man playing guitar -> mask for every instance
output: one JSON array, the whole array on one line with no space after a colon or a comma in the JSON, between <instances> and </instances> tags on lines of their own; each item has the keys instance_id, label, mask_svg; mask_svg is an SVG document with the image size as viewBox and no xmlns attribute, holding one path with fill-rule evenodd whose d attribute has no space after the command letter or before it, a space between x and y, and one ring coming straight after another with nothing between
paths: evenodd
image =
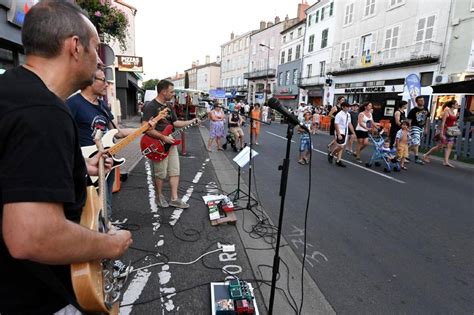
<instances>
[{"instance_id":1,"label":"man playing guitar","mask_svg":"<svg viewBox=\"0 0 474 315\"><path fill-rule=\"evenodd\" d=\"M77 308L71 282L70 264L120 257L132 243L131 232L111 229L108 233L98 233L78 224L86 198L86 173L96 174L100 154L84 163L76 127L69 110L64 102L72 93L91 84L99 59L97 53L99 38L94 26L76 5L68 1L57 1L43 0L32 7L26 15L22 30L22 40L26 55L25 64L7 71L0 78L0 264L0 314L80 314ZM107 163L110 170L111 162L109 158Z\"/></svg>"},{"instance_id":2,"label":"man playing guitar","mask_svg":"<svg viewBox=\"0 0 474 315\"><path fill-rule=\"evenodd\" d=\"M178 191L180 171L179 157L177 147L178 146L172 145L169 150L169 155L164 159L160 161L153 161L154 164L155 180L157 192L157 201L159 206L165 208L171 206L184 209L190 206L178 197ZM174 85L171 81L165 80L160 80L157 85L157 97L146 105L144 109L143 116L144 124L150 119L158 114L159 111L167 106L169 107L169 114L166 118L159 121L156 125L155 129L147 131L146 134L151 137L160 140L166 144L173 144L174 140L172 137L161 133L167 126L172 125L176 128L181 128L186 127L196 122L197 118L192 120L182 121L178 121L176 114L171 105L166 105L175 97ZM171 194L169 204L162 192L163 182L168 175L169 179Z\"/></svg>"}]
</instances>

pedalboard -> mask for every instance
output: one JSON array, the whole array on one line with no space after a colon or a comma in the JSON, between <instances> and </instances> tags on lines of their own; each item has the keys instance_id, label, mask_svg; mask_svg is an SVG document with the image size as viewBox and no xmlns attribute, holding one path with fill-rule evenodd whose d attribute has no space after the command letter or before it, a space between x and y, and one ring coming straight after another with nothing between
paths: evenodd
<instances>
[{"instance_id":1,"label":"pedalboard","mask_svg":"<svg viewBox=\"0 0 474 315\"><path fill-rule=\"evenodd\" d=\"M235 279L222 283L211 283L212 314L219 315L259 315L254 295L253 294L253 288L250 283L239 279Z\"/></svg>"}]
</instances>

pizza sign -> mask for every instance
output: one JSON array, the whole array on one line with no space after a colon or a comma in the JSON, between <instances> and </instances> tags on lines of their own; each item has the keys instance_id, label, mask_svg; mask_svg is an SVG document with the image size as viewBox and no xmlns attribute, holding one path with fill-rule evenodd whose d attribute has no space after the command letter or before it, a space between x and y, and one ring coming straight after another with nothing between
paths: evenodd
<instances>
[{"instance_id":1,"label":"pizza sign","mask_svg":"<svg viewBox=\"0 0 474 315\"><path fill-rule=\"evenodd\" d=\"M132 56L117 56L118 60L118 70L121 71L139 72L143 72L143 59L142 57Z\"/></svg>"}]
</instances>

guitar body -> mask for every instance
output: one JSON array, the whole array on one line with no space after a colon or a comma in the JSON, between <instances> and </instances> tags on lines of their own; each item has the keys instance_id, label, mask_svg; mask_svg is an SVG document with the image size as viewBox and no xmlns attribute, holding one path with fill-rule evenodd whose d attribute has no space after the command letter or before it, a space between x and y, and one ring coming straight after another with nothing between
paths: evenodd
<instances>
[{"instance_id":1,"label":"guitar body","mask_svg":"<svg viewBox=\"0 0 474 315\"><path fill-rule=\"evenodd\" d=\"M179 145L181 142L181 140L175 140L173 144L164 143L164 142L158 139L153 138L145 134L141 139L140 144L141 149L143 154L148 158L154 161L161 161L169 155L169 151L172 145ZM168 137L172 133L174 129L172 125L168 125L161 133Z\"/></svg>"},{"instance_id":2,"label":"guitar body","mask_svg":"<svg viewBox=\"0 0 474 315\"><path fill-rule=\"evenodd\" d=\"M81 307L88 311L95 312L104 312L108 314L113 314L114 307L109 307L105 304L104 289L104 280L103 261L93 261L75 264L71 264L71 275L73 288L78 302ZM80 224L92 230L102 232L105 230L102 210L100 206L101 202L94 186L89 186L87 189L87 200L81 216ZM117 304L115 308L118 310L118 303L114 303Z\"/></svg>"},{"instance_id":3,"label":"guitar body","mask_svg":"<svg viewBox=\"0 0 474 315\"><path fill-rule=\"evenodd\" d=\"M114 146L115 144L113 140L115 135L118 133L118 129L111 129L102 137L103 141L104 149L108 149ZM81 146L81 150L84 158L88 158L92 157L97 154L98 151L95 145L88 146L82 147ZM117 158L112 155L113 163L112 170L120 166L125 163L126 159L124 158ZM98 176L89 176L92 182L97 188L98 182ZM108 177L111 172L106 175L106 179Z\"/></svg>"}]
</instances>

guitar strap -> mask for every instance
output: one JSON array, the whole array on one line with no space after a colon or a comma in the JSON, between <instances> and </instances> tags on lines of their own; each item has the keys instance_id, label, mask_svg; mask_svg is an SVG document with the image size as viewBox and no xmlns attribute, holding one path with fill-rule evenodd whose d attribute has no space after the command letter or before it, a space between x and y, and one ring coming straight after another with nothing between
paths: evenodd
<instances>
[{"instance_id":1,"label":"guitar strap","mask_svg":"<svg viewBox=\"0 0 474 315\"><path fill-rule=\"evenodd\" d=\"M65 299L72 305L82 313L87 314L77 302L75 298L68 291L63 284L59 279L52 271L48 266L35 263L25 260L21 261L27 270L35 277L44 283L48 287L58 295Z\"/></svg>"},{"instance_id":2,"label":"guitar strap","mask_svg":"<svg viewBox=\"0 0 474 315\"><path fill-rule=\"evenodd\" d=\"M100 112L109 120L112 125L114 129L118 129L109 113L105 108L104 106L106 106L104 101L103 100L99 100L99 107L98 107Z\"/></svg>"}]
</instances>

